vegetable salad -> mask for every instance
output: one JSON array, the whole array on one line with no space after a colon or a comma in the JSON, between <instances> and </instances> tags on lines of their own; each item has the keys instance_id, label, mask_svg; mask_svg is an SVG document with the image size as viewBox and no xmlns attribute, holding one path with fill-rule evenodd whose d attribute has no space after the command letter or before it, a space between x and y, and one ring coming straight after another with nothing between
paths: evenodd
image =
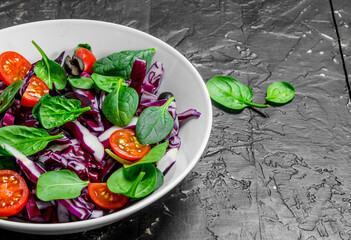
<instances>
[{"instance_id":1,"label":"vegetable salad","mask_svg":"<svg viewBox=\"0 0 351 240\"><path fill-rule=\"evenodd\" d=\"M64 51L55 59L50 59L34 40L33 45L40 53L43 58L31 64L21 53L8 51L0 53L0 217L15 220L37 222L63 222L76 221L99 217L118 210L129 202L144 198L162 186L164 175L175 161L181 141L178 135L180 127L189 119L199 117L200 113L193 108L177 114L175 98L171 92L158 93L164 71L163 63L151 61L156 49L128 50L114 53L97 60L89 44L79 44L70 57Z\"/></svg>"}]
</instances>

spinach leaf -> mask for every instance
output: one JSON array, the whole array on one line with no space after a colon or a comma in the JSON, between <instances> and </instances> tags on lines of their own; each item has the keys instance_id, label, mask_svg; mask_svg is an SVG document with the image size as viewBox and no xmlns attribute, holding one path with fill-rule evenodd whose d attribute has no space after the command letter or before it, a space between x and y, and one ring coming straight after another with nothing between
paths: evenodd
<instances>
[{"instance_id":1,"label":"spinach leaf","mask_svg":"<svg viewBox=\"0 0 351 240\"><path fill-rule=\"evenodd\" d=\"M102 90L106 92L110 93L118 86L120 79L125 80L121 77L106 76L95 73L94 72L91 76L92 79L97 87Z\"/></svg>"},{"instance_id":2,"label":"spinach leaf","mask_svg":"<svg viewBox=\"0 0 351 240\"><path fill-rule=\"evenodd\" d=\"M80 195L83 188L88 186L89 181L82 181L77 175L77 174L72 171L64 169L66 170L51 171L44 173L39 177L37 184L36 190L36 194L39 199L43 201L48 201L60 199L70 199L78 197Z\"/></svg>"},{"instance_id":3,"label":"spinach leaf","mask_svg":"<svg viewBox=\"0 0 351 240\"><path fill-rule=\"evenodd\" d=\"M37 77L38 77L42 80L47 84L49 89L52 90L53 88L53 82L58 91L64 89L67 83L67 79L66 72L62 67L61 65L52 60L50 60L40 47L33 41L32 42L34 45L38 50L42 56L42 61L38 62L34 67L34 71Z\"/></svg>"},{"instance_id":4,"label":"spinach leaf","mask_svg":"<svg viewBox=\"0 0 351 240\"><path fill-rule=\"evenodd\" d=\"M105 150L110 156L122 164L126 168L137 165L149 163L154 163L158 161L163 157L166 152L167 146L168 148L169 141L164 142L164 143L157 145L150 150L149 153L139 160L137 161L129 161L122 158L121 158L108 149Z\"/></svg>"},{"instance_id":5,"label":"spinach leaf","mask_svg":"<svg viewBox=\"0 0 351 240\"><path fill-rule=\"evenodd\" d=\"M116 171L109 177L107 181L107 185L110 191L116 193L120 193L132 198L138 199L146 196L152 192L155 189L157 180L157 172L156 167L151 163L147 163L149 164L144 164L135 166L128 168L121 168Z\"/></svg>"},{"instance_id":6,"label":"spinach leaf","mask_svg":"<svg viewBox=\"0 0 351 240\"><path fill-rule=\"evenodd\" d=\"M164 105L159 107L153 106L146 108L140 115L136 125L136 136L139 142L143 144L153 144L158 142L162 140L170 133L173 128L174 124L174 119L168 111L168 107L175 97L170 97Z\"/></svg>"},{"instance_id":7,"label":"spinach leaf","mask_svg":"<svg viewBox=\"0 0 351 240\"><path fill-rule=\"evenodd\" d=\"M153 48L150 49L142 50L131 50L123 51L111 54L96 61L92 66L93 72L103 75L112 76L119 76L129 80L132 67L134 60L138 58L147 61L147 69L149 68L153 54L157 51Z\"/></svg>"},{"instance_id":8,"label":"spinach leaf","mask_svg":"<svg viewBox=\"0 0 351 240\"><path fill-rule=\"evenodd\" d=\"M10 125L12 126L7 126L0 128L0 145L5 143L15 148L22 153L27 156L32 155L40 151L46 147L48 143L54 140L59 139L63 137L63 133L53 136L49 135L44 129L35 128L33 127L29 127L18 125ZM12 155L2 148L0 148L0 156L10 156Z\"/></svg>"},{"instance_id":9,"label":"spinach leaf","mask_svg":"<svg viewBox=\"0 0 351 240\"><path fill-rule=\"evenodd\" d=\"M157 168L156 167L157 175L156 184L154 190L153 188L153 192L155 192L157 190L163 185L164 181L164 176L162 172Z\"/></svg>"},{"instance_id":10,"label":"spinach leaf","mask_svg":"<svg viewBox=\"0 0 351 240\"><path fill-rule=\"evenodd\" d=\"M86 43L84 44L78 44L74 52L76 52L79 47L80 49L80 47L88 49L91 53L92 51L92 49L90 45Z\"/></svg>"},{"instance_id":11,"label":"spinach leaf","mask_svg":"<svg viewBox=\"0 0 351 240\"><path fill-rule=\"evenodd\" d=\"M85 77L81 76L76 76L70 75L68 78L70 85L76 88L83 89L91 89L95 88L95 84L93 80L90 78Z\"/></svg>"},{"instance_id":12,"label":"spinach leaf","mask_svg":"<svg viewBox=\"0 0 351 240\"><path fill-rule=\"evenodd\" d=\"M157 167L156 169L156 175L157 173L156 179L156 183L154 188L151 193L155 192L156 191L161 187L162 187L162 186L164 182L164 176L162 172L163 171L160 171ZM136 198L131 198L128 200L132 201L139 200Z\"/></svg>"},{"instance_id":13,"label":"spinach leaf","mask_svg":"<svg viewBox=\"0 0 351 240\"><path fill-rule=\"evenodd\" d=\"M69 99L59 96L54 97L47 97L40 103L38 113L39 120L41 124L44 128L49 129L62 125L67 122L74 121L81 114L92 109L89 107L81 108L81 101L74 99Z\"/></svg>"},{"instance_id":14,"label":"spinach leaf","mask_svg":"<svg viewBox=\"0 0 351 240\"><path fill-rule=\"evenodd\" d=\"M281 81L279 82L275 82L268 86L266 100L270 102L281 104L287 103L293 99L295 95L295 90L294 86L287 82Z\"/></svg>"},{"instance_id":15,"label":"spinach leaf","mask_svg":"<svg viewBox=\"0 0 351 240\"><path fill-rule=\"evenodd\" d=\"M14 158L9 156L1 156L0 159L0 170L12 170L16 171L16 162Z\"/></svg>"},{"instance_id":16,"label":"spinach leaf","mask_svg":"<svg viewBox=\"0 0 351 240\"><path fill-rule=\"evenodd\" d=\"M35 119L39 119L39 109L42 102L46 100L45 99L51 98L50 97L50 95L48 94L44 94L39 100L33 108L32 110L32 114Z\"/></svg>"},{"instance_id":17,"label":"spinach leaf","mask_svg":"<svg viewBox=\"0 0 351 240\"><path fill-rule=\"evenodd\" d=\"M123 85L124 79L120 79L115 89L110 93L106 97L103 102L102 107L102 111L107 119L113 124L118 126L123 127L127 126L134 115L137 109L139 102L139 96L135 89L127 87Z\"/></svg>"},{"instance_id":18,"label":"spinach leaf","mask_svg":"<svg viewBox=\"0 0 351 240\"><path fill-rule=\"evenodd\" d=\"M269 105L263 105L252 103L253 95L251 88L241 83L235 79L231 77L225 76L215 76L207 82L206 86L209 92L211 98L218 103L228 108L233 109L239 110L249 106L264 108L269 107Z\"/></svg>"},{"instance_id":19,"label":"spinach leaf","mask_svg":"<svg viewBox=\"0 0 351 240\"><path fill-rule=\"evenodd\" d=\"M6 87L6 88L2 93L0 96L0 113L4 112L5 110L13 104L16 93L17 93L23 84L23 80L19 80Z\"/></svg>"}]
</instances>

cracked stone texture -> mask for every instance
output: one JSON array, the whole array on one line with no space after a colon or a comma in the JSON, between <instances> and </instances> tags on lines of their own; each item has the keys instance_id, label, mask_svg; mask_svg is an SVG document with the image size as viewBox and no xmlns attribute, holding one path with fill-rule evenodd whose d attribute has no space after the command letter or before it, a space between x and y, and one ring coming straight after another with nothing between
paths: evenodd
<instances>
[{"instance_id":1,"label":"cracked stone texture","mask_svg":"<svg viewBox=\"0 0 351 240\"><path fill-rule=\"evenodd\" d=\"M246 109L237 114L224 111L217 106L213 106L213 128L208 146L199 162L186 179L169 194L151 206L124 220L102 228L82 233L52 237L52 239L193 239L292 240L296 239L311 240L351 239L351 167L350 162L351 150L351 119L347 85L329 0L177 0L65 1L51 0L41 1L29 0L7 1L1 0L0 5L0 28L38 20L65 18L94 19L122 24L147 32L165 41L186 56L197 69L205 81L216 75L232 76L253 89L255 103L263 103L267 86L276 81L286 81L293 84L297 91L294 100L287 105L260 110ZM350 73L351 61L350 39L351 5L348 0L332 0L337 24L339 29L346 66ZM46 239L47 237L22 234L1 230L1 239Z\"/></svg>"}]
</instances>

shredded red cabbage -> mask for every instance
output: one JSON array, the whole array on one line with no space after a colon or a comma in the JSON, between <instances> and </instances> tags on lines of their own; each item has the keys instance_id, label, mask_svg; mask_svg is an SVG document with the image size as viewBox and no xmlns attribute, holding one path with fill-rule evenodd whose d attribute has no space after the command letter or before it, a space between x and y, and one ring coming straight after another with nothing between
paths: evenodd
<instances>
[{"instance_id":1,"label":"shredded red cabbage","mask_svg":"<svg viewBox=\"0 0 351 240\"><path fill-rule=\"evenodd\" d=\"M36 196L35 189L39 176L47 171L53 171L63 169L73 170L82 180L88 180L92 182L105 182L110 175L122 165L105 153L105 148L109 148L109 136L119 128L112 125L104 116L101 109L103 101L108 93L94 89L87 90L74 88L68 85L64 90L57 90L54 85L49 95L76 99L82 102L82 107L90 106L91 110L84 113L75 121L69 122L60 127L49 129L48 134L56 135L62 132L65 137L53 141L42 151L32 156L27 157L12 147L4 144L2 146L15 157L20 169L19 173L28 180L29 186L32 190L25 208L19 213L8 219L37 222L68 222L100 217L110 212L94 205L87 195L87 190L83 189L82 194L74 199L58 200L47 202L39 200ZM139 106L136 115L127 128L134 128L139 115L146 108L152 106L162 106L167 100L158 100L158 92L164 71L162 62L153 63L147 71L147 64L144 60L138 59L133 63L131 77L125 81L137 91L140 96ZM175 100L170 105L168 109L175 121L173 129L164 141L169 140L169 145L165 155L156 165L164 173L174 164L181 141L178 135L180 126L190 119L201 115L194 108L177 115ZM33 127L40 127L39 121L32 116L32 109L21 106L17 98L12 105L0 117L0 127L17 124ZM24 83L19 92L21 96L25 91L34 72L32 67L25 78ZM61 64L64 55L63 51L55 61ZM7 87L0 81L0 93ZM80 75L90 78L90 74L84 72Z\"/></svg>"}]
</instances>

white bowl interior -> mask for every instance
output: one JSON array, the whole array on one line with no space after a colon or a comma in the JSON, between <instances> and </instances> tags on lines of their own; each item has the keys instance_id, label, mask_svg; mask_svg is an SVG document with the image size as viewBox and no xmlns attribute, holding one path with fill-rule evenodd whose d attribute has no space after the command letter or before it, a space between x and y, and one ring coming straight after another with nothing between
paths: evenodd
<instances>
[{"instance_id":1,"label":"white bowl interior","mask_svg":"<svg viewBox=\"0 0 351 240\"><path fill-rule=\"evenodd\" d=\"M99 58L120 50L133 50L151 48L156 48L157 51L152 61L160 61L164 63L165 73L160 91L170 91L175 95L178 113L194 107L201 113L201 117L188 122L181 128L180 133L182 144L175 164L166 175L164 185L153 194L118 212L99 218L78 222L54 224L42 224L26 223L0 220L0 227L7 229L21 232L41 234L64 234L88 230L108 224L121 219L147 206L164 195L177 185L191 170L199 159L207 144L211 130L212 120L211 102L203 80L199 74L187 59L174 49L160 40L147 34L134 29L110 23L86 20L51 20L20 25L0 30L0 53L6 51L16 51L32 62L40 60L41 56L34 46L31 41L35 41L51 59L55 58L64 50L71 56L78 43L89 43L96 57Z\"/></svg>"}]
</instances>

